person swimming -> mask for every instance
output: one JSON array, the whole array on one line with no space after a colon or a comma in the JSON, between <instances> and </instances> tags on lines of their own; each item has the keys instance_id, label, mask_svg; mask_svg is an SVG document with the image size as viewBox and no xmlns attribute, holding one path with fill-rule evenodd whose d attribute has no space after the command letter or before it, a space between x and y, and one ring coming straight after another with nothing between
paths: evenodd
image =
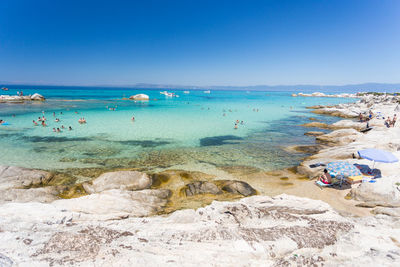
<instances>
[{"instance_id":1,"label":"person swimming","mask_svg":"<svg viewBox=\"0 0 400 267\"><path fill-rule=\"evenodd\" d=\"M63 124L61 127L63 130L65 128Z\"/></svg>"},{"instance_id":2,"label":"person swimming","mask_svg":"<svg viewBox=\"0 0 400 267\"><path fill-rule=\"evenodd\" d=\"M34 120L33 119L33 124L36 126L39 124Z\"/></svg>"},{"instance_id":3,"label":"person swimming","mask_svg":"<svg viewBox=\"0 0 400 267\"><path fill-rule=\"evenodd\" d=\"M131 119L133 121L135 121L135 117L133 115Z\"/></svg>"},{"instance_id":4,"label":"person swimming","mask_svg":"<svg viewBox=\"0 0 400 267\"><path fill-rule=\"evenodd\" d=\"M238 129L238 125L236 124L235 123L234 129Z\"/></svg>"},{"instance_id":5,"label":"person swimming","mask_svg":"<svg viewBox=\"0 0 400 267\"><path fill-rule=\"evenodd\" d=\"M55 120L55 122L59 122L60 121L57 117Z\"/></svg>"},{"instance_id":6,"label":"person swimming","mask_svg":"<svg viewBox=\"0 0 400 267\"><path fill-rule=\"evenodd\" d=\"M57 132L61 132L60 128L57 128Z\"/></svg>"},{"instance_id":7,"label":"person swimming","mask_svg":"<svg viewBox=\"0 0 400 267\"><path fill-rule=\"evenodd\" d=\"M47 126L45 122L45 121L42 120L41 124L43 127Z\"/></svg>"},{"instance_id":8,"label":"person swimming","mask_svg":"<svg viewBox=\"0 0 400 267\"><path fill-rule=\"evenodd\" d=\"M73 130L72 129L71 125L70 127L69 125L69 131Z\"/></svg>"},{"instance_id":9,"label":"person swimming","mask_svg":"<svg viewBox=\"0 0 400 267\"><path fill-rule=\"evenodd\" d=\"M56 128L53 128L53 132L56 132Z\"/></svg>"}]
</instances>

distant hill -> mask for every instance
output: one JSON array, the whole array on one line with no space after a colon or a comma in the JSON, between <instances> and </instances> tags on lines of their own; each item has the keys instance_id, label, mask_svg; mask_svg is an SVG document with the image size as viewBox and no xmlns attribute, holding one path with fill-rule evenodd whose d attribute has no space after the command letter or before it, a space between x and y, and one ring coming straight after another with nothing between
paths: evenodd
<instances>
[{"instance_id":1,"label":"distant hill","mask_svg":"<svg viewBox=\"0 0 400 267\"><path fill-rule=\"evenodd\" d=\"M314 92L318 91L323 92L369 92L373 91L378 92L400 92L400 83L393 84L385 83L366 83L360 84L338 85L267 85L245 86L204 86L184 85L162 84L155 84L139 83L131 85L94 85L90 86L68 85L62 85L20 84L0 81L0 87L21 88L39 87L41 86L49 88L81 87L86 87L91 88L95 87L116 88L127 88L150 89L158 90L159 89L193 90L203 90L207 89L214 90L238 90L261 91L279 91L302 92Z\"/></svg>"}]
</instances>

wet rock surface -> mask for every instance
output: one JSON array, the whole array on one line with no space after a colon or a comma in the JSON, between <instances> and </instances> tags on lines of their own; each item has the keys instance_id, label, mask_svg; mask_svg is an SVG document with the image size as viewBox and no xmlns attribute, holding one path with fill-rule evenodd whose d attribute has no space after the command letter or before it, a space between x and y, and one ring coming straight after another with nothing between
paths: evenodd
<instances>
[{"instance_id":1,"label":"wet rock surface","mask_svg":"<svg viewBox=\"0 0 400 267\"><path fill-rule=\"evenodd\" d=\"M84 189L89 193L96 193L111 189L132 190L139 190L151 188L150 187L152 183L152 179L145 173L134 171L117 171L115 172L109 172L101 174L98 178L94 179L91 184L85 184Z\"/></svg>"}]
</instances>

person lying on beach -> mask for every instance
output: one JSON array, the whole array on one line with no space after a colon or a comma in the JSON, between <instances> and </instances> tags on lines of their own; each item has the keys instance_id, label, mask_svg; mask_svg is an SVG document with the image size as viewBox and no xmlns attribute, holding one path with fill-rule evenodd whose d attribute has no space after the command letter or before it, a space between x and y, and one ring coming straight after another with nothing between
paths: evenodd
<instances>
[{"instance_id":1,"label":"person lying on beach","mask_svg":"<svg viewBox=\"0 0 400 267\"><path fill-rule=\"evenodd\" d=\"M33 119L33 124L36 126L39 124L34 120Z\"/></svg>"},{"instance_id":2,"label":"person lying on beach","mask_svg":"<svg viewBox=\"0 0 400 267\"><path fill-rule=\"evenodd\" d=\"M320 181L324 183L325 184L330 184L332 182L332 178L330 174L328 173L327 169L324 169L324 173L319 177L317 181Z\"/></svg>"}]
</instances>

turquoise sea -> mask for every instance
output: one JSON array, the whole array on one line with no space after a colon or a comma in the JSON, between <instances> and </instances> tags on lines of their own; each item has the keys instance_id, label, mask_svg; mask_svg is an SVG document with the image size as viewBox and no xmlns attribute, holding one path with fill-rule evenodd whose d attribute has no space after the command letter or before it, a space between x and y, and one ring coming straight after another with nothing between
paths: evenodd
<instances>
[{"instance_id":1,"label":"turquoise sea","mask_svg":"<svg viewBox=\"0 0 400 267\"><path fill-rule=\"evenodd\" d=\"M111 168L135 168L160 169L177 167L197 170L227 166L246 166L269 170L292 166L298 163L304 154L291 154L282 148L295 144L310 144L314 142L314 137L304 136L304 132L311 130L297 125L309 122L310 117L333 122L335 118L312 114L304 107L319 104L334 104L354 101L354 99L332 98L292 97L292 92L226 91L212 91L208 94L200 90L190 90L185 94L183 90L167 90L180 96L171 98L159 93L165 89L154 90L114 88L72 87L29 87L23 89L25 95L37 92L46 97L46 101L21 104L0 103L0 119L7 121L11 125L0 127L0 164L46 169L57 169L90 167ZM140 93L149 95L150 101L136 101L122 99ZM48 127L34 126L32 121L45 115ZM0 92L4 94L15 94L19 90L11 87L9 92ZM78 119L83 117L87 120L87 124L79 124ZM239 120L238 128L234 130L235 120ZM60 128L62 132L53 132L53 128ZM109 111L110 106L116 110Z\"/></svg>"}]
</instances>

